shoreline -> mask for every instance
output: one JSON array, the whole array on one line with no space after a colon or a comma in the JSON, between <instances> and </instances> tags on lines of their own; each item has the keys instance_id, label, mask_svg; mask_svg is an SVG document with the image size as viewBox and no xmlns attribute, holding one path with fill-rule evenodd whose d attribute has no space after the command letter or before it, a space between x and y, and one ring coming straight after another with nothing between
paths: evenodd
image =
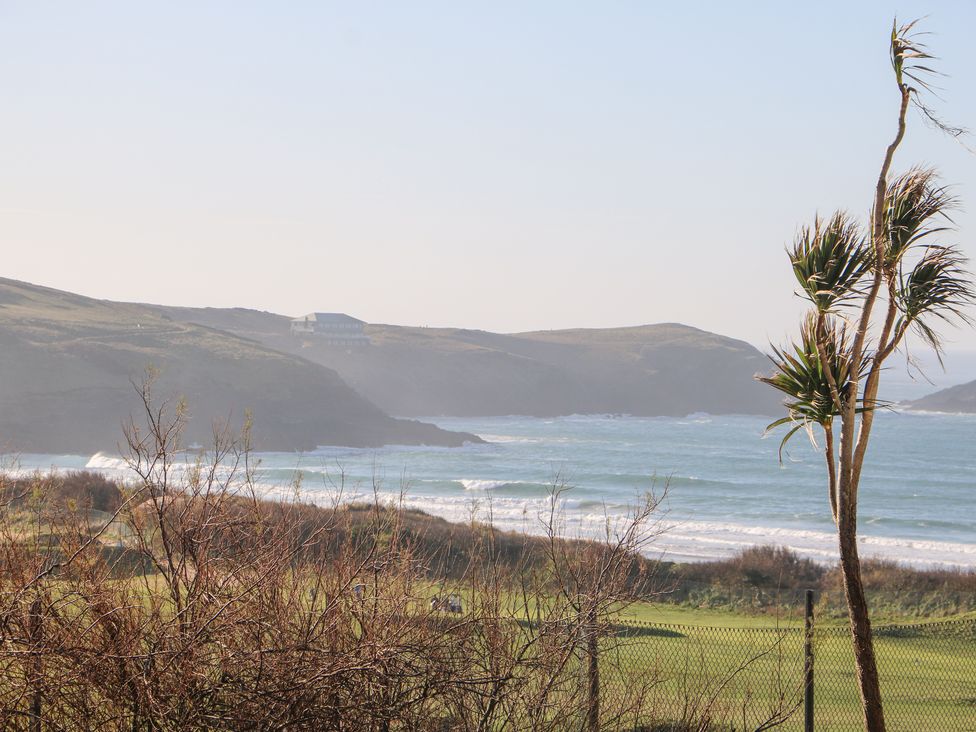
<instances>
[{"instance_id":1,"label":"shoreline","mask_svg":"<svg viewBox=\"0 0 976 732\"><path fill-rule=\"evenodd\" d=\"M301 475L301 500L328 506L341 487L344 500L371 499L375 486L386 502L396 501L404 488L404 505L455 522L490 519L498 528L539 535L538 513L546 511L553 482L573 488L563 498L567 533L594 539L608 516L619 516L636 497L651 488L668 495L657 516L659 529L666 528L648 555L697 562L726 559L751 546L782 546L826 566L837 560L837 540L825 501L820 454L799 443L783 465L776 460L776 440L761 440L762 418L700 415L693 419L580 416L549 420L518 418L441 419L438 426L475 433L493 443L458 448L392 447L379 449L323 448L307 453L254 453L261 464L256 479L265 493L292 497L296 476ZM918 568L976 569L976 520L965 507L971 504L976 473L971 457L951 446L976 438L976 417L906 413L879 415L878 428L887 438L877 444L862 487L860 541L861 555ZM125 479L124 462L114 454L87 455L24 454L18 462L22 472L95 469L114 479ZM10 457L0 456L0 466L15 467Z\"/></svg>"},{"instance_id":2,"label":"shoreline","mask_svg":"<svg viewBox=\"0 0 976 732\"><path fill-rule=\"evenodd\" d=\"M838 560L835 535L824 531L782 526L768 526L670 517L663 509L650 529L657 536L645 553L648 558L671 562L700 563L729 560L748 548L773 546L784 548L824 566L833 566ZM301 501L322 507L331 505L337 500L343 504L371 501L374 495L387 506L398 505L458 524L469 523L474 520L502 530L534 536L542 535L539 517L548 507L548 499L493 496L490 489L472 490L462 496L448 496L421 492L381 490L375 493L357 488L338 491L302 488ZM863 534L858 538L862 558L894 562L902 566L920 570L976 571L976 543L944 542L904 537ZM66 473L78 470L98 473L112 479L125 480L124 472L119 466L121 459L100 453L87 459L83 456L71 456L75 463L86 460L85 466L36 465L4 471L13 477L23 477L36 473ZM611 521L625 517L624 510L598 514L568 507L564 515L567 538L596 539L608 515ZM262 481L259 476L256 486L265 500L289 500L295 495L292 483ZM908 553L912 548L926 554L916 557Z\"/></svg>"}]
</instances>

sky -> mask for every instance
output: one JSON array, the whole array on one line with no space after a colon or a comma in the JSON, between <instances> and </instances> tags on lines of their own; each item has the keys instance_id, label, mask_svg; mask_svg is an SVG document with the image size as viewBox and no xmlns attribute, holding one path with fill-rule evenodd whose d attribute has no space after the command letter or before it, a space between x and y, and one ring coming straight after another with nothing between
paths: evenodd
<instances>
[{"instance_id":1,"label":"sky","mask_svg":"<svg viewBox=\"0 0 976 732\"><path fill-rule=\"evenodd\" d=\"M195 306L243 306L293 315L341 310L371 322L515 331L680 322L764 345L792 333L802 311L784 251L799 225L841 207L865 219L885 146L894 132L898 98L886 50L892 17L921 17L943 78L932 104L951 123L976 128L976 2L676 2L287 2L0 2L0 275L107 299ZM894 171L919 163L936 165L964 203L953 239L976 257L976 157L913 114ZM976 332L949 329L950 349L976 350Z\"/></svg>"}]
</instances>

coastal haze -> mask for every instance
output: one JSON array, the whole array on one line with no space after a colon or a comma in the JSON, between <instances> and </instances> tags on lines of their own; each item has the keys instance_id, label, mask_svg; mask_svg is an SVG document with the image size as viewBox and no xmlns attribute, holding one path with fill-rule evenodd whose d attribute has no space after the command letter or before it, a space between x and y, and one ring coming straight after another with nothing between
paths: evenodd
<instances>
[{"instance_id":1,"label":"coastal haze","mask_svg":"<svg viewBox=\"0 0 976 732\"><path fill-rule=\"evenodd\" d=\"M763 347L793 332L802 312L783 251L799 224L840 207L864 221L898 101L886 50L893 12L890 2L822 2L813 7L769 5L746 14L738 5L629 4L592 9L551 2L473 8L446 4L337 5L332 3L152 5L108 2L54 8L34 2L0 5L0 82L16 102L4 106L0 207L5 276L112 301L250 308L295 316L318 310L347 312L370 323L451 327L505 333L679 322ZM949 123L972 127L976 112L970 69L976 68L976 5L945 0L920 0L901 12L922 18L939 57L938 111ZM896 173L921 160L936 163L965 205L953 216L963 251L976 255L972 222L976 175L973 155L911 113L911 131L893 163ZM955 349L976 350L976 334L951 328L945 335Z\"/></svg>"},{"instance_id":2,"label":"coastal haze","mask_svg":"<svg viewBox=\"0 0 976 732\"><path fill-rule=\"evenodd\" d=\"M389 413L405 416L564 415L580 413L619 413L646 416L682 416L697 411L772 415L779 411L779 400L772 391L756 382L753 375L767 369L768 359L750 344L679 324L662 324L606 329L582 329L505 334L458 328L424 328L369 324L363 326L366 348L331 342L328 338L292 334L288 318L258 311L178 308L157 308L160 313L175 320L228 330L280 351L293 353L337 371L351 386Z\"/></svg>"}]
</instances>

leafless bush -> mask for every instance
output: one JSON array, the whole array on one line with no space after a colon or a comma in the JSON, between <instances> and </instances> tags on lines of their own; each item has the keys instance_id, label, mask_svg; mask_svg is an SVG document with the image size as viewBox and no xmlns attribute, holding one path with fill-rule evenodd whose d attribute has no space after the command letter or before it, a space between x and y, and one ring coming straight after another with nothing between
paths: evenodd
<instances>
[{"instance_id":1,"label":"leafless bush","mask_svg":"<svg viewBox=\"0 0 976 732\"><path fill-rule=\"evenodd\" d=\"M636 678L600 712L600 675L614 667L615 617L647 590L646 563L641 554L654 538L656 499L645 496L628 516L607 520L601 541L566 538L560 509L566 486L554 485L542 539L500 534L489 523L472 532L464 552L432 552L415 515L375 499L370 505L315 507L293 500L261 500L246 423L240 433L217 427L206 453L183 450L184 406L155 402L149 382L141 388L145 423L126 427L126 461L136 480L120 486L76 475L0 481L0 711L0 727L16 730L334 729L341 730L544 730L618 728L641 718L653 675Z\"/></svg>"}]
</instances>

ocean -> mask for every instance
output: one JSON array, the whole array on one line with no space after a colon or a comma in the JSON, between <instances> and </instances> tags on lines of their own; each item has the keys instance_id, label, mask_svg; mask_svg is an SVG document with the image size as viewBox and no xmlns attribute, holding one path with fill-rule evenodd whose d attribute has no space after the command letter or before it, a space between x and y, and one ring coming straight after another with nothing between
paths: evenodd
<instances>
[{"instance_id":1,"label":"ocean","mask_svg":"<svg viewBox=\"0 0 976 732\"><path fill-rule=\"evenodd\" d=\"M369 498L374 495L456 521L491 519L499 528L540 533L553 484L566 484L562 505L566 535L595 536L627 511L641 493L652 489L662 500L656 518L659 534L647 550L650 555L681 561L728 557L753 544L776 544L823 562L836 559L836 541L829 512L823 457L802 431L795 436L781 464L777 456L781 432L762 438L767 419L749 416L713 416L702 414L681 418L644 418L608 415L572 416L546 419L524 417L426 418L446 429L473 432L489 443L452 448L394 446L376 449L325 447L306 453L260 453L259 483L264 491L293 497L298 476L300 499L322 503ZM861 485L859 522L862 556L880 557L922 567L976 568L976 416L887 411L878 413ZM101 453L93 456L21 455L19 470L96 468L110 475L124 475L124 465L118 457Z\"/></svg>"}]
</instances>

